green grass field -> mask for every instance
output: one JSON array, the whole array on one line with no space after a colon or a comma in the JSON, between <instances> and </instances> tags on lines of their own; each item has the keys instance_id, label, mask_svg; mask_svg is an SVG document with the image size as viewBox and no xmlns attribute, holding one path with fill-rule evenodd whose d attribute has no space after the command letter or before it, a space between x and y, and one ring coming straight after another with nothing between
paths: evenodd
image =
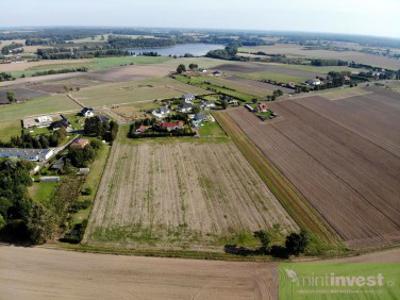
<instances>
[{"instance_id":1,"label":"green grass field","mask_svg":"<svg viewBox=\"0 0 400 300\"><path fill-rule=\"evenodd\" d=\"M245 102L251 101L253 98L257 98L256 96L247 94L236 90L232 88L223 85L219 85L217 81L207 77L197 76L193 76L189 78L185 76L180 75L176 76L176 80L189 85L193 85L208 91L208 93L221 93L238 99Z\"/></svg>"},{"instance_id":2,"label":"green grass field","mask_svg":"<svg viewBox=\"0 0 400 300\"><path fill-rule=\"evenodd\" d=\"M103 172L111 147L108 145L104 145L99 151L95 160L90 166L90 172L86 178L85 182L83 186L85 188L89 187L92 191L92 195L80 195L77 201L83 201L87 200L94 201L96 194ZM76 213L72 215L72 222L71 220L72 225L80 223L86 219L88 219L91 209L91 205L89 208L80 210Z\"/></svg>"},{"instance_id":3,"label":"green grass field","mask_svg":"<svg viewBox=\"0 0 400 300\"><path fill-rule=\"evenodd\" d=\"M280 73L270 72L265 71L265 72L244 73L238 73L236 74L237 76L245 79L256 80L267 80L267 79L276 81L281 82L289 83L290 82L301 83L305 81L310 78L305 77L301 77L291 76L286 74Z\"/></svg>"},{"instance_id":4,"label":"green grass field","mask_svg":"<svg viewBox=\"0 0 400 300\"><path fill-rule=\"evenodd\" d=\"M56 70L77 68L82 67L87 67L91 71L99 71L121 66L121 65L132 64L138 65L159 64L167 62L173 58L166 57L132 56L122 56L120 57L114 57L96 58L90 59L84 62L69 63L59 64L46 64L46 60L43 60L43 65L35 66L22 71L15 71L10 73L17 78L21 77L23 73L27 77L31 76L35 73L39 71Z\"/></svg>"},{"instance_id":5,"label":"green grass field","mask_svg":"<svg viewBox=\"0 0 400 300\"><path fill-rule=\"evenodd\" d=\"M345 66L321 66L321 67L309 65L303 65L283 64L279 64L280 67L288 69L305 71L306 72L310 72L327 74L332 71L339 72L345 71L354 72L359 72L364 70L360 69L356 69Z\"/></svg>"},{"instance_id":6,"label":"green grass field","mask_svg":"<svg viewBox=\"0 0 400 300\"><path fill-rule=\"evenodd\" d=\"M49 207L52 199L53 199L54 194L58 186L58 183L50 182L36 182L30 187L29 188L29 194L31 197L33 201L40 203L46 207Z\"/></svg>"},{"instance_id":7,"label":"green grass field","mask_svg":"<svg viewBox=\"0 0 400 300\"><path fill-rule=\"evenodd\" d=\"M49 96L37 98L22 103L6 105L0 107L0 122L7 122L19 120L23 118L28 116L46 114L67 111L79 110L80 108L77 104L64 95L57 95L55 96Z\"/></svg>"},{"instance_id":8,"label":"green grass field","mask_svg":"<svg viewBox=\"0 0 400 300\"><path fill-rule=\"evenodd\" d=\"M169 78L161 78L149 80L120 83L104 84L81 89L79 92L74 92L73 96L88 106L98 107L99 106L126 103L133 103L138 101L142 101L159 99L165 99L179 97L186 93L201 94L207 93L207 91L197 87L184 84Z\"/></svg>"},{"instance_id":9,"label":"green grass field","mask_svg":"<svg viewBox=\"0 0 400 300\"><path fill-rule=\"evenodd\" d=\"M11 137L19 135L21 131L21 122L18 120L15 120L11 121L4 121L6 122L0 121L0 141L7 142L9 141Z\"/></svg>"},{"instance_id":10,"label":"green grass field","mask_svg":"<svg viewBox=\"0 0 400 300\"><path fill-rule=\"evenodd\" d=\"M71 110L78 110L80 107L64 95L57 95L55 96L49 96L37 98L23 103L7 105L0 108L0 120L5 121L9 121L23 118L28 116L41 114L61 112Z\"/></svg>"}]
</instances>

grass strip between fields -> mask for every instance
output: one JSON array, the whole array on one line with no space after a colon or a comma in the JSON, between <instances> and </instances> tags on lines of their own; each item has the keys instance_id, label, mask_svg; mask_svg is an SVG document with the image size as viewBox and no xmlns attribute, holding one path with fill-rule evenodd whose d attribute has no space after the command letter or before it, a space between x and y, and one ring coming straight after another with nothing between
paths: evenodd
<instances>
[{"instance_id":1,"label":"grass strip between fields","mask_svg":"<svg viewBox=\"0 0 400 300\"><path fill-rule=\"evenodd\" d=\"M343 247L340 237L337 234L323 219L318 213L307 201L295 187L262 153L238 126L235 122L227 113L219 112L213 112L215 118L220 125L231 138L239 149L256 171L285 209L297 224L302 228L310 231L316 235L324 242L336 247Z\"/></svg>"}]
</instances>

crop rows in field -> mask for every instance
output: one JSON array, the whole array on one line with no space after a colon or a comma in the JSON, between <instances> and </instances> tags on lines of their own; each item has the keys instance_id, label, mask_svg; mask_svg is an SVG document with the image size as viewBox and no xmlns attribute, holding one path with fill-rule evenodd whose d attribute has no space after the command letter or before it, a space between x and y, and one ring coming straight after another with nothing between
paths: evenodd
<instances>
[{"instance_id":1,"label":"crop rows in field","mask_svg":"<svg viewBox=\"0 0 400 300\"><path fill-rule=\"evenodd\" d=\"M400 143L400 122L395 122L400 112L400 105L388 94L377 93L336 101L331 101L316 97L271 104L271 108L279 114L281 120L270 123L263 123L243 109L232 110L229 114L257 146L288 178L347 243L350 247L375 246L400 241L400 158L398 150Z\"/></svg>"},{"instance_id":2,"label":"crop rows in field","mask_svg":"<svg viewBox=\"0 0 400 300\"><path fill-rule=\"evenodd\" d=\"M190 243L199 247L216 245L226 237L240 233L270 228L275 224L279 224L284 232L298 230L297 226L233 143L192 143L188 142L158 143L141 142L136 144L118 144L114 145L98 194L89 224L87 235L87 241L94 244L101 242L133 246L149 245L178 247L185 246Z\"/></svg>"}]
</instances>

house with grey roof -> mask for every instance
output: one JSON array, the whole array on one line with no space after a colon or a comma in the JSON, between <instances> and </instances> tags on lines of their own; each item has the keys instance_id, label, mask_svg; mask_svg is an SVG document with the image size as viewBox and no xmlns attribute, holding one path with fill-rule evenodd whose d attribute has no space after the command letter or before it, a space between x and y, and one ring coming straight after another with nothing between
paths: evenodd
<instances>
[{"instance_id":1,"label":"house with grey roof","mask_svg":"<svg viewBox=\"0 0 400 300\"><path fill-rule=\"evenodd\" d=\"M12 158L30 161L33 162L41 162L46 161L51 158L54 154L54 150L52 149L42 149L10 148L0 148L0 158Z\"/></svg>"}]
</instances>

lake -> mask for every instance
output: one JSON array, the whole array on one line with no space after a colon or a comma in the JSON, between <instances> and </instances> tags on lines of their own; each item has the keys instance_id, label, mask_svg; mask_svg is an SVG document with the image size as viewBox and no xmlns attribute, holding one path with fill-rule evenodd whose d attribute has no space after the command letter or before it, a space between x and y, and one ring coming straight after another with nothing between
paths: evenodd
<instances>
[{"instance_id":1,"label":"lake","mask_svg":"<svg viewBox=\"0 0 400 300\"><path fill-rule=\"evenodd\" d=\"M174 46L170 47L157 48L135 49L128 49L133 54L140 54L144 52L156 52L160 55L165 56L170 56L168 55L174 56L174 55L178 56L182 56L189 53L195 56L203 56L212 50L224 49L225 45L214 44L195 43L191 44L178 44Z\"/></svg>"}]
</instances>

